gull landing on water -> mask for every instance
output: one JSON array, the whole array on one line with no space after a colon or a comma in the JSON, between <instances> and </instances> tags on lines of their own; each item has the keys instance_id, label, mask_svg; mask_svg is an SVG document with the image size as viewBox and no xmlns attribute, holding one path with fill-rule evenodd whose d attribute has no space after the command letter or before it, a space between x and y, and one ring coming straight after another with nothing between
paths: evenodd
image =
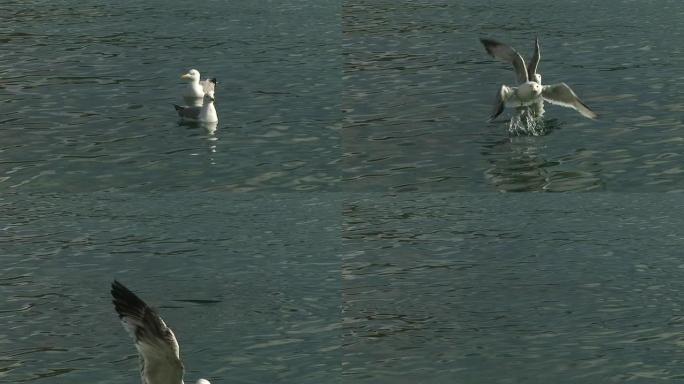
<instances>
[{"instance_id":1,"label":"gull landing on water","mask_svg":"<svg viewBox=\"0 0 684 384\"><path fill-rule=\"evenodd\" d=\"M134 337L136 348L140 354L141 372L141 384L184 384L183 378L184 368L179 356L179 346L174 334L166 325L158 313L118 281L113 281L111 288L111 292L115 309L128 332ZM206 379L199 379L195 384L211 384Z\"/></svg>"},{"instance_id":2,"label":"gull landing on water","mask_svg":"<svg viewBox=\"0 0 684 384\"><path fill-rule=\"evenodd\" d=\"M497 94L493 112L489 119L492 120L502 113L505 106L514 107L530 107L536 117L543 115L543 100L554 104L575 109L584 116L593 119L597 118L597 114L584 104L569 86L564 83L541 85L541 76L537 72L538 64L540 60L540 52L538 38L535 42L535 51L528 66L519 53L509 46L491 39L480 39L488 53L493 57L513 65L519 87L511 87L502 85Z\"/></svg>"}]
</instances>

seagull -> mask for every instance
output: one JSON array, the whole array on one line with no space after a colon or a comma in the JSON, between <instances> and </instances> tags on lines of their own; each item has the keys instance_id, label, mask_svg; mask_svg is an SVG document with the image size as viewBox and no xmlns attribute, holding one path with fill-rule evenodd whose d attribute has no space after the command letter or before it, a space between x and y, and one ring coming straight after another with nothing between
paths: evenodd
<instances>
[{"instance_id":1,"label":"seagull","mask_svg":"<svg viewBox=\"0 0 684 384\"><path fill-rule=\"evenodd\" d=\"M202 106L181 106L174 104L174 106L179 116L182 120L209 123L213 123L218 121L216 110L214 104L215 99L213 90L204 95Z\"/></svg>"},{"instance_id":2,"label":"seagull","mask_svg":"<svg viewBox=\"0 0 684 384\"><path fill-rule=\"evenodd\" d=\"M183 97L187 98L191 98L200 99L207 93L214 90L214 87L216 83L216 78L214 78L203 80L199 80L201 79L199 71L195 69L191 69L185 74L181 76L181 79L189 80L188 86L184 92Z\"/></svg>"},{"instance_id":3,"label":"seagull","mask_svg":"<svg viewBox=\"0 0 684 384\"><path fill-rule=\"evenodd\" d=\"M134 337L136 348L140 354L141 372L141 384L184 384L183 378L184 368L179 355L179 345L172 330L167 326L158 313L122 284L115 280L111 286L111 293L115 309L127 331ZM207 379L199 379L195 384L211 384Z\"/></svg>"},{"instance_id":4,"label":"seagull","mask_svg":"<svg viewBox=\"0 0 684 384\"><path fill-rule=\"evenodd\" d=\"M590 109L575 93L567 84L563 83L548 85L541 85L541 75L536 72L541 57L538 38L535 42L535 50L528 66L516 50L507 45L494 40L481 38L482 43L489 54L494 58L513 64L518 87L510 87L506 85L502 85L497 93L494 108L490 117L490 121L502 113L505 106L514 107L532 107L539 117L543 112L543 100L554 104L575 109L585 117L593 119L597 118L597 114Z\"/></svg>"}]
</instances>

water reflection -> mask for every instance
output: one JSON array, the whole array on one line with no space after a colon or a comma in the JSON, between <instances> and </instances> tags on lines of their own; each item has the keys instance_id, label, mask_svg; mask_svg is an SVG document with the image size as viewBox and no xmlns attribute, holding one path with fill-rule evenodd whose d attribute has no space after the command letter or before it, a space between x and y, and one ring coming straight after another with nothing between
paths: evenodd
<instances>
[{"instance_id":1,"label":"water reflection","mask_svg":"<svg viewBox=\"0 0 684 384\"><path fill-rule=\"evenodd\" d=\"M601 176L602 172L600 166L592 163L588 164L582 161L584 156L583 150L575 150L572 154L553 155L554 147L548 146L544 136L521 135L502 138L498 135L485 143L481 146L481 154L486 158L489 165L484 171L485 179L499 190L505 192L554 191L586 191L604 188L605 184ZM561 128L561 124L556 119L544 120L538 119L535 123L536 132L547 134L552 131Z\"/></svg>"},{"instance_id":2,"label":"water reflection","mask_svg":"<svg viewBox=\"0 0 684 384\"><path fill-rule=\"evenodd\" d=\"M215 158L211 155L217 153L217 146L219 139L216 135L218 126L218 122L199 122L179 121L178 125L184 127L192 132L191 136L200 136L206 139L207 143L207 151L210 155L209 159L212 165L216 165Z\"/></svg>"},{"instance_id":3,"label":"water reflection","mask_svg":"<svg viewBox=\"0 0 684 384\"><path fill-rule=\"evenodd\" d=\"M213 137L217 129L218 123L219 122L209 122L205 123L200 123L201 128L202 128L206 131L208 135Z\"/></svg>"}]
</instances>

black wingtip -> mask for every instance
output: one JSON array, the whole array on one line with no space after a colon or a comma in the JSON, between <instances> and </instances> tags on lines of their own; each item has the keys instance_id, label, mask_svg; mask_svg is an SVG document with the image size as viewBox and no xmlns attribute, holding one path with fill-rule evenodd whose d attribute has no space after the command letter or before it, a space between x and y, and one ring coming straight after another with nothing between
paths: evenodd
<instances>
[{"instance_id":1,"label":"black wingtip","mask_svg":"<svg viewBox=\"0 0 684 384\"><path fill-rule=\"evenodd\" d=\"M479 38L480 42L487 48L495 43L493 40L485 38Z\"/></svg>"},{"instance_id":2,"label":"black wingtip","mask_svg":"<svg viewBox=\"0 0 684 384\"><path fill-rule=\"evenodd\" d=\"M503 44L495 40L487 38L480 38L480 41L484 46L486 50L489 55L494 56L494 55L491 50L494 46L502 45Z\"/></svg>"},{"instance_id":3,"label":"black wingtip","mask_svg":"<svg viewBox=\"0 0 684 384\"><path fill-rule=\"evenodd\" d=\"M134 296L134 294L126 287L123 284L116 280L114 280L111 284L111 294L115 301L122 298L132 295Z\"/></svg>"},{"instance_id":4,"label":"black wingtip","mask_svg":"<svg viewBox=\"0 0 684 384\"><path fill-rule=\"evenodd\" d=\"M184 108L178 105L174 104L173 103L175 110L179 112L183 110Z\"/></svg>"},{"instance_id":5,"label":"black wingtip","mask_svg":"<svg viewBox=\"0 0 684 384\"><path fill-rule=\"evenodd\" d=\"M217 78L212 78L211 77L210 82L216 85L217 83Z\"/></svg>"},{"instance_id":6,"label":"black wingtip","mask_svg":"<svg viewBox=\"0 0 684 384\"><path fill-rule=\"evenodd\" d=\"M113 296L116 291L127 290L128 290L124 285L117 280L115 278L111 284L111 292Z\"/></svg>"},{"instance_id":7,"label":"black wingtip","mask_svg":"<svg viewBox=\"0 0 684 384\"><path fill-rule=\"evenodd\" d=\"M116 280L114 280L111 285L111 294L113 299L112 302L114 304L115 310L119 315L120 318L131 314L138 313L147 306L141 299L121 283Z\"/></svg>"}]
</instances>

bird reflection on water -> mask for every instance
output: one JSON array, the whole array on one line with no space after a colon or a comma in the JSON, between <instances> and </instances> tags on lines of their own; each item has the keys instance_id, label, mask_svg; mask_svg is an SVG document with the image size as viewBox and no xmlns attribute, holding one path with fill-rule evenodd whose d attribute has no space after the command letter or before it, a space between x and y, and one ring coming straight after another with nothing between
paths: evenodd
<instances>
[{"instance_id":1,"label":"bird reflection on water","mask_svg":"<svg viewBox=\"0 0 684 384\"><path fill-rule=\"evenodd\" d=\"M562 128L562 124L556 119L533 118L528 112L517 115L508 123L511 129L518 129L507 137L501 138L500 134L493 135L492 140L488 140L481 146L481 153L490 165L484 172L484 176L497 190L509 192L554 191L583 191L600 189L604 187L600 166L581 161L582 151L562 154L554 151L553 146L547 147L549 140L548 133Z\"/></svg>"}]
</instances>

